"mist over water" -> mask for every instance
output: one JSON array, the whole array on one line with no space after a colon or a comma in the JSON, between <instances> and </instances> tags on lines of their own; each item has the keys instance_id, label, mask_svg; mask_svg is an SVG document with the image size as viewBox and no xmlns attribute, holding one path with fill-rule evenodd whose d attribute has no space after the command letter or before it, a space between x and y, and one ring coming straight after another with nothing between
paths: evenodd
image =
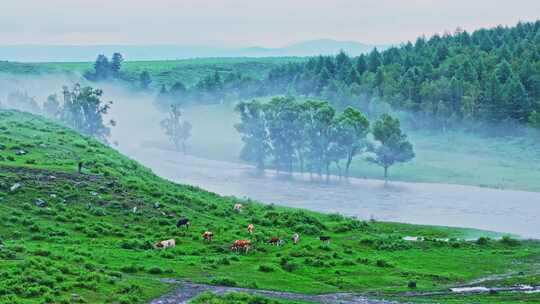
<instances>
[{"instance_id":1,"label":"mist over water","mask_svg":"<svg viewBox=\"0 0 540 304\"><path fill-rule=\"evenodd\" d=\"M247 197L264 202L331 213L340 213L365 219L374 218L378 220L449 226L469 227L511 233L532 238L540 238L540 192L501 190L478 187L442 184L393 182L385 186L383 181L351 178L348 183L338 181L336 176L330 184L310 182L307 176L296 175L291 179L278 178L269 170L265 177L254 176L252 166L240 163L234 157L240 149L239 136L234 133L233 125L237 118L229 110L217 114L185 109L186 118L193 126L193 136L189 142L195 143L186 156L172 150L160 126L160 121L167 115L154 106L154 94L130 90L116 85L96 84L104 91L103 100L114 102L106 118L116 120L118 125L111 129L110 143L121 152L149 167L159 175L177 182L196 185L220 194ZM60 93L63 85L70 85L81 79L66 76L50 77L20 77L1 75L0 80L0 103L4 104L7 94L16 89L28 92L40 105L50 93ZM220 159L227 159L232 161L218 161L208 159L226 149L230 155L221 155ZM216 120L225 120L230 129L217 128L212 122ZM216 138L222 139L217 144Z\"/></svg>"}]
</instances>

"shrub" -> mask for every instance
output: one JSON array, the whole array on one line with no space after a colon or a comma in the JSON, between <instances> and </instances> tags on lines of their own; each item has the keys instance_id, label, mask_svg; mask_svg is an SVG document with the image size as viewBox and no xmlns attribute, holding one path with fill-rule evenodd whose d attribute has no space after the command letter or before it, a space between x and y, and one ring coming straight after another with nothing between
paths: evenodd
<instances>
[{"instance_id":1,"label":"shrub","mask_svg":"<svg viewBox=\"0 0 540 304\"><path fill-rule=\"evenodd\" d=\"M210 283L213 285L226 286L232 287L237 286L237 283L233 280L229 278L223 277L225 278L216 278L212 279Z\"/></svg>"},{"instance_id":2,"label":"shrub","mask_svg":"<svg viewBox=\"0 0 540 304\"><path fill-rule=\"evenodd\" d=\"M518 246L520 245L520 241L516 239L512 238L509 236L503 236L501 240L500 241L501 244L503 244L507 246L511 246L513 247Z\"/></svg>"},{"instance_id":3,"label":"shrub","mask_svg":"<svg viewBox=\"0 0 540 304\"><path fill-rule=\"evenodd\" d=\"M163 271L160 267L154 266L156 267L152 267L148 269L148 273L153 274L162 274L163 272Z\"/></svg>"},{"instance_id":4,"label":"shrub","mask_svg":"<svg viewBox=\"0 0 540 304\"><path fill-rule=\"evenodd\" d=\"M487 245L489 241L489 238L485 237L481 237L476 240L476 244L481 245Z\"/></svg>"},{"instance_id":5,"label":"shrub","mask_svg":"<svg viewBox=\"0 0 540 304\"><path fill-rule=\"evenodd\" d=\"M391 267L393 266L386 261L381 259L380 259L376 261L376 266L379 267Z\"/></svg>"},{"instance_id":6,"label":"shrub","mask_svg":"<svg viewBox=\"0 0 540 304\"><path fill-rule=\"evenodd\" d=\"M259 271L264 272L273 272L274 270L274 268L268 265L260 265L258 269Z\"/></svg>"}]
</instances>

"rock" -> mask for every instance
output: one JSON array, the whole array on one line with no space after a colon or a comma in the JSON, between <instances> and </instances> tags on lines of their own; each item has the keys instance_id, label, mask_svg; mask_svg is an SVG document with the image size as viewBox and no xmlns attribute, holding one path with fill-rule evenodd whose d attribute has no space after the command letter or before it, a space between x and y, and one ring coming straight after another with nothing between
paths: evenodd
<instances>
[{"instance_id":1,"label":"rock","mask_svg":"<svg viewBox=\"0 0 540 304\"><path fill-rule=\"evenodd\" d=\"M26 155L28 152L24 150L20 149L22 150L17 150L15 154L20 156L21 155Z\"/></svg>"},{"instance_id":2,"label":"rock","mask_svg":"<svg viewBox=\"0 0 540 304\"><path fill-rule=\"evenodd\" d=\"M50 197L53 198L57 198L57 195L55 194L50 194Z\"/></svg>"},{"instance_id":3,"label":"rock","mask_svg":"<svg viewBox=\"0 0 540 304\"><path fill-rule=\"evenodd\" d=\"M137 213L138 209L136 205L135 207L133 207L132 211L133 213Z\"/></svg>"},{"instance_id":4,"label":"rock","mask_svg":"<svg viewBox=\"0 0 540 304\"><path fill-rule=\"evenodd\" d=\"M16 183L10 187L10 192L13 192L20 188L22 185L20 183Z\"/></svg>"},{"instance_id":5,"label":"rock","mask_svg":"<svg viewBox=\"0 0 540 304\"><path fill-rule=\"evenodd\" d=\"M99 193L93 191L89 193L93 196L97 196L98 194Z\"/></svg>"},{"instance_id":6,"label":"rock","mask_svg":"<svg viewBox=\"0 0 540 304\"><path fill-rule=\"evenodd\" d=\"M51 180L55 180L56 178L56 176L50 175L49 178Z\"/></svg>"},{"instance_id":7,"label":"rock","mask_svg":"<svg viewBox=\"0 0 540 304\"><path fill-rule=\"evenodd\" d=\"M153 205L155 209L159 209L160 207L160 203L159 202L155 202L157 203L153 203L155 204Z\"/></svg>"},{"instance_id":8,"label":"rock","mask_svg":"<svg viewBox=\"0 0 540 304\"><path fill-rule=\"evenodd\" d=\"M38 207L42 208L47 206L47 202L46 202L42 199L36 199L35 204Z\"/></svg>"}]
</instances>

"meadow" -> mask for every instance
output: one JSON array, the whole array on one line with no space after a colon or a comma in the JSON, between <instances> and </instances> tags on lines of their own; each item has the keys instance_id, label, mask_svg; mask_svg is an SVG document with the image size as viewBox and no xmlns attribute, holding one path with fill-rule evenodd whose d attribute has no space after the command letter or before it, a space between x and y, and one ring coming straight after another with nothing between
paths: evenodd
<instances>
[{"instance_id":1,"label":"meadow","mask_svg":"<svg viewBox=\"0 0 540 304\"><path fill-rule=\"evenodd\" d=\"M102 144L40 117L15 111L0 110L0 236L3 246L0 250L0 303L143 303L164 293L174 287L160 282L160 278L188 279L195 282L307 293L347 291L361 292L376 297L393 297L411 290L408 285L414 281L417 291L441 290L482 277L502 273L521 273L516 280L523 280L537 273L540 260L540 243L533 241L519 241L506 237L496 241L494 233L474 231L488 237L477 241L464 241L464 236L471 233L470 229L425 226L357 220L336 214L321 214L304 210L290 209L232 197L222 197L195 187L175 184L155 176L151 171ZM249 239L255 244L249 254L231 253L230 246L235 239ZM295 246L290 241L281 247L267 245L267 240L275 236L288 240L295 231L301 234L301 242ZM176 238L177 248L158 250L152 248L155 241ZM178 229L175 224L179 217L188 217L193 225L188 229ZM203 242L201 234L207 230L213 231L216 236L212 243ZM242 213L233 213L232 206L240 201L245 206ZM410 242L402 239L406 236L422 236L426 241ZM322 235L331 236L331 244L323 244L318 238ZM256 225L253 236L245 230L249 223ZM78 161L84 162L83 174L77 174Z\"/></svg>"},{"instance_id":2,"label":"meadow","mask_svg":"<svg viewBox=\"0 0 540 304\"><path fill-rule=\"evenodd\" d=\"M140 73L144 71L148 71L153 81L151 85L154 89L159 89L161 85L172 86L175 82L180 81L189 87L194 85L201 79L218 71L222 76L227 73L238 72L245 76L257 79L262 79L266 77L270 69L276 66L290 62L302 62L307 60L307 58L299 57L266 57L264 58L200 58L173 60L151 61L125 61L122 66L122 79L131 82L137 82ZM82 75L87 71L93 69L94 62L62 62L40 63L21 63L0 61L0 73L31 75L64 74L65 73L78 75Z\"/></svg>"}]
</instances>

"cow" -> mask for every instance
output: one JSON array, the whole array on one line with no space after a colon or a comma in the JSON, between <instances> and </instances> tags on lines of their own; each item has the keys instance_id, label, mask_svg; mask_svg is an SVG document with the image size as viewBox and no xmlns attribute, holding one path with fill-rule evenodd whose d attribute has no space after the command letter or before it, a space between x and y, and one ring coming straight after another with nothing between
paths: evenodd
<instances>
[{"instance_id":1,"label":"cow","mask_svg":"<svg viewBox=\"0 0 540 304\"><path fill-rule=\"evenodd\" d=\"M247 228L249 234L253 234L254 229L254 225L253 224L249 224Z\"/></svg>"},{"instance_id":2,"label":"cow","mask_svg":"<svg viewBox=\"0 0 540 304\"><path fill-rule=\"evenodd\" d=\"M299 243L300 237L298 233L294 233L292 236L293 245L294 243L295 245Z\"/></svg>"},{"instance_id":3,"label":"cow","mask_svg":"<svg viewBox=\"0 0 540 304\"><path fill-rule=\"evenodd\" d=\"M251 242L248 240L236 240L231 247L231 250L238 252L240 250L242 250L247 254L251 247Z\"/></svg>"},{"instance_id":4,"label":"cow","mask_svg":"<svg viewBox=\"0 0 540 304\"><path fill-rule=\"evenodd\" d=\"M166 240L158 242L154 245L154 248L157 249L174 248L176 245L175 239L168 239L170 240Z\"/></svg>"},{"instance_id":5,"label":"cow","mask_svg":"<svg viewBox=\"0 0 540 304\"><path fill-rule=\"evenodd\" d=\"M177 225L176 223L177 228L183 227L187 227L185 228L188 229L190 225L190 222L188 218L182 218L178 220Z\"/></svg>"},{"instance_id":6,"label":"cow","mask_svg":"<svg viewBox=\"0 0 540 304\"><path fill-rule=\"evenodd\" d=\"M325 242L323 243L329 244L330 242L330 238L331 240L330 236L320 236L320 241Z\"/></svg>"},{"instance_id":7,"label":"cow","mask_svg":"<svg viewBox=\"0 0 540 304\"><path fill-rule=\"evenodd\" d=\"M278 237L272 237L268 242L269 244L279 246L283 245L283 243L284 241Z\"/></svg>"},{"instance_id":8,"label":"cow","mask_svg":"<svg viewBox=\"0 0 540 304\"><path fill-rule=\"evenodd\" d=\"M213 232L209 231L205 231L202 235L203 239L206 241L211 242L213 238L214 235Z\"/></svg>"},{"instance_id":9,"label":"cow","mask_svg":"<svg viewBox=\"0 0 540 304\"><path fill-rule=\"evenodd\" d=\"M243 205L239 203L238 203L234 205L233 210L238 213L240 213L242 211Z\"/></svg>"}]
</instances>

